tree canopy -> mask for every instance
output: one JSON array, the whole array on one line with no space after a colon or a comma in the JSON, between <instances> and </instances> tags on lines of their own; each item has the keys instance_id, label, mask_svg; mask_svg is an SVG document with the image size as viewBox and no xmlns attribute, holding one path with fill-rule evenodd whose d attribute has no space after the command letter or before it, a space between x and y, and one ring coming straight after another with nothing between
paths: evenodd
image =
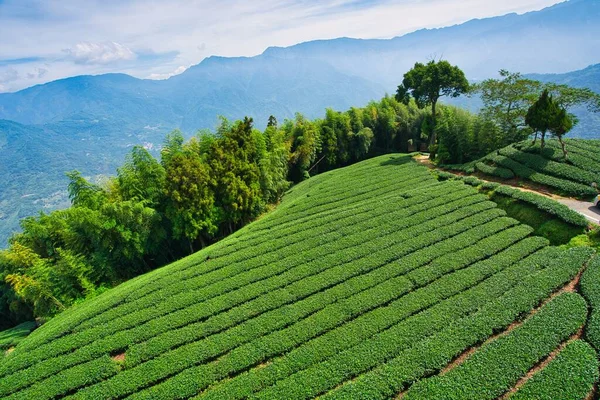
<instances>
[{"instance_id":1,"label":"tree canopy","mask_svg":"<svg viewBox=\"0 0 600 400\"><path fill-rule=\"evenodd\" d=\"M422 108L431 105L433 124L435 128L437 115L436 108L439 99L444 96L453 97L457 97L469 91L469 83L461 69L456 66L453 66L447 61L442 60L438 62L432 60L425 64L417 62L412 69L405 74L402 84L398 86L396 94L396 99L406 104L413 98L419 107ZM432 152L435 152L436 136L434 129L430 137L430 145Z\"/></svg>"}]
</instances>

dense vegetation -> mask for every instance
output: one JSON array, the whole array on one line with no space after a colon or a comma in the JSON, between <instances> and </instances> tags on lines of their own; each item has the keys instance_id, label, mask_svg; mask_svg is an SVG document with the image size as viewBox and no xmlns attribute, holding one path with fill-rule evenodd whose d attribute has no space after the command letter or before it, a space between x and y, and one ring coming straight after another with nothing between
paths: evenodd
<instances>
[{"instance_id":1,"label":"dense vegetation","mask_svg":"<svg viewBox=\"0 0 600 400\"><path fill-rule=\"evenodd\" d=\"M355 162L379 153L401 150L406 151L409 138L416 144L421 140L421 128L429 114L412 103L405 105L388 97L361 108L353 108L345 112L327 111L323 120L309 120L299 114L279 125L273 116L263 132L256 130L251 119L230 123L224 119L216 132L201 131L187 143L179 131L168 135L158 161L143 147L134 147L115 176L98 183L91 182L75 171L70 173L68 191L72 204L70 208L24 219L21 224L23 232L12 236L9 249L0 253L0 311L5 328L30 318L52 316L78 301L97 295L107 288L189 254L229 234L258 216L278 201L291 184L313 175Z\"/></svg>"},{"instance_id":2,"label":"dense vegetation","mask_svg":"<svg viewBox=\"0 0 600 400\"><path fill-rule=\"evenodd\" d=\"M0 351L6 351L11 348L15 346L22 340L29 335L32 330L36 328L35 322L25 322L10 329L7 329L1 332L0 333Z\"/></svg>"},{"instance_id":3,"label":"dense vegetation","mask_svg":"<svg viewBox=\"0 0 600 400\"><path fill-rule=\"evenodd\" d=\"M533 228L535 235L547 238L552 245L559 245L566 244L583 235L590 224L583 215L556 201L536 193L522 191L513 187L493 182L483 181L473 176L465 176L457 175L443 171L436 171L439 180L459 180L477 188L480 192L484 193L510 216ZM580 245L595 247L586 242Z\"/></svg>"},{"instance_id":4,"label":"dense vegetation","mask_svg":"<svg viewBox=\"0 0 600 400\"><path fill-rule=\"evenodd\" d=\"M493 151L524 140L535 134L536 139L538 134L542 136L541 141L543 147L546 135L562 139L578 122L578 118L571 113L582 107L593 113L600 113L600 95L586 88L575 88L565 84L545 83L525 77L520 74L501 70L499 79L488 79L471 87L470 92L481 100L482 106L477 116L466 112L442 113L441 121L435 126L439 137L438 162L442 164L460 164L476 160Z\"/></svg>"},{"instance_id":5,"label":"dense vegetation","mask_svg":"<svg viewBox=\"0 0 600 400\"><path fill-rule=\"evenodd\" d=\"M569 293L558 296L529 317L530 311L574 278L595 254L585 246L567 250L548 246L546 239L531 236L532 229L509 217L475 189L456 181L438 181L427 169L414 163L409 156L387 155L317 176L296 185L273 211L217 243L171 265L140 276L68 310L43 325L0 361L0 396L10 399L93 398L173 399L178 398L299 398L392 398L416 382L446 367L454 358L522 319L524 324L483 347L471 358L441 377L449 382L472 382L469 390L485 391L493 398L511 388L530 368L561 345L586 322L587 308L582 297ZM565 362L587 371L579 385L570 386L567 390L587 394L595 377L588 351L569 348L523 390L544 390L536 381L552 383ZM493 361L511 356L520 367L513 369ZM407 394L417 397L421 386L436 387L425 380ZM492 374L485 387L476 383Z\"/></svg>"},{"instance_id":6,"label":"dense vegetation","mask_svg":"<svg viewBox=\"0 0 600 400\"><path fill-rule=\"evenodd\" d=\"M533 145L529 140L513 144L493 152L474 162L465 164L461 166L449 166L453 169L458 169L468 173L477 172L492 178L503 179L517 178L522 181L542 186L564 195L577 197L589 200L598 194L597 186L600 182L600 140L591 140L569 139L565 141L570 156L565 160L561 144L556 140L546 141L546 146L542 149L539 143Z\"/></svg>"},{"instance_id":7,"label":"dense vegetation","mask_svg":"<svg viewBox=\"0 0 600 400\"><path fill-rule=\"evenodd\" d=\"M461 70L445 61L432 61L425 65L418 63L407 73L394 98L386 97L363 108L352 108L344 113L328 109L323 119L309 120L299 114L279 125L274 117L270 117L265 131L258 131L249 117L231 124L224 117L216 132L201 131L186 143L181 133L176 131L167 136L158 160L144 147L134 147L115 176L96 184L76 172L68 173L71 208L24 219L21 223L23 232L13 236L8 250L0 252L0 312L4 317L4 328L32 318L52 316L84 298L92 297L121 282L175 260L222 238L256 218L278 201L289 186L310 176L353 163L383 153L429 149L436 162L463 161L485 152L497 150L465 168L506 178L516 176L554 187L563 192L589 198L597 191L589 185L597 180L597 157L584 157L585 149L573 150L567 161L563 150L559 156L552 140L547 148L541 143L542 154L522 153L523 144L509 145L516 139L528 136L536 129L562 135L568 131L563 120L571 118L565 110L575 104L585 104L594 109L600 105L599 97L588 90L574 89L564 85L544 84L502 71L502 80L489 80L477 85L474 90L482 93L485 107L478 116L457 108L437 105L441 96L455 97L469 90L469 85ZM544 98L557 117L549 118L561 127L527 127L544 118L528 115L538 107L540 116L548 114L540 105ZM570 142L585 148L593 145L585 142ZM543 95L530 106L541 89ZM510 107L509 120L503 110Z\"/></svg>"}]
</instances>

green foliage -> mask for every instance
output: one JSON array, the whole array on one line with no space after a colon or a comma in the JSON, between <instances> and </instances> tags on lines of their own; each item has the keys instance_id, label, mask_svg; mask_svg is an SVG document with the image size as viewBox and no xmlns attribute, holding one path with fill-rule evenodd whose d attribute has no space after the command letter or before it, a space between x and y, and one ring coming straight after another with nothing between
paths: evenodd
<instances>
[{"instance_id":1,"label":"green foliage","mask_svg":"<svg viewBox=\"0 0 600 400\"><path fill-rule=\"evenodd\" d=\"M535 234L549 239L553 245L565 244L582 233L583 228L587 228L589 224L585 217L556 201L532 192L528 192L494 182L485 182L473 176L462 176L441 171L436 171L439 180L458 180L475 187L486 193L503 209L512 217L534 228Z\"/></svg>"},{"instance_id":2,"label":"green foliage","mask_svg":"<svg viewBox=\"0 0 600 400\"><path fill-rule=\"evenodd\" d=\"M567 267L545 257L548 267L523 279L515 286L500 295L495 295L490 292L482 296L489 299L468 315L474 305L466 300L461 307L458 315L448 311L444 314L428 316L429 323L425 323L417 329L393 329L359 344L356 348L343 352L328 360L296 375L295 379L283 380L261 393L261 398L273 398L282 393L281 389L286 389L296 397L306 398L317 392L332 389L323 398L348 399L359 398L384 399L392 397L429 373L440 369L465 350L489 337L495 332L504 328L525 312L539 303L540 299L549 295L555 287L560 286L576 275L580 265ZM572 318L568 310L571 305L579 306L584 305L580 302L560 302L560 312L551 314L564 322L570 327L585 319L585 308ZM588 259L591 253L583 251L578 254L576 264ZM562 263L577 253L562 256ZM468 299L466 290L463 298ZM291 388L295 382L297 389ZM431 324L438 324L432 329ZM339 385L340 379L345 384Z\"/></svg>"},{"instance_id":3,"label":"green foliage","mask_svg":"<svg viewBox=\"0 0 600 400\"><path fill-rule=\"evenodd\" d=\"M36 327L36 323L32 321L28 321L20 324L12 328L6 330L0 331L0 350L6 350L17 345L19 343L33 331Z\"/></svg>"},{"instance_id":4,"label":"green foliage","mask_svg":"<svg viewBox=\"0 0 600 400\"><path fill-rule=\"evenodd\" d=\"M526 139L531 132L526 125L525 119L529 108L537 98L541 86L540 82L522 77L520 73L513 73L501 69L500 74L501 79L488 79L475 86L474 91L480 95L484 105L480 114L500 129L496 132L501 134L495 144L499 148Z\"/></svg>"},{"instance_id":5,"label":"green foliage","mask_svg":"<svg viewBox=\"0 0 600 400\"><path fill-rule=\"evenodd\" d=\"M187 142L178 130L167 135L158 161L143 147L134 147L114 178L105 179L102 184L95 183L76 171L68 173L71 208L22 220L22 234L15 235L7 254L29 251L36 261L25 265L22 261L0 263L0 277L4 284L0 289L0 312L7 317L6 328L35 316L52 316L71 305L130 278L179 258L222 238L246 224L268 209L268 205L279 202L292 181L298 182L310 176L357 162L378 153L407 148L409 142L419 144L421 127L426 115L412 103L405 105L385 96L380 102L373 102L364 108L353 108L344 113L328 109L324 119L312 121L297 113L295 119L280 124L272 117L264 133L254 129L250 118L232 123L222 117L215 133L204 130ZM17 245L29 250L17 249Z\"/></svg>"},{"instance_id":6,"label":"green foliage","mask_svg":"<svg viewBox=\"0 0 600 400\"><path fill-rule=\"evenodd\" d=\"M529 108L525 120L526 124L535 132L537 140L537 132L541 133L541 148L543 149L545 145L545 135L549 130L553 135L557 137L562 147L565 159L567 158L567 152L562 139L564 135L570 131L574 125L573 117L567 113L566 109L558 104L549 93L547 89L545 89L538 100Z\"/></svg>"},{"instance_id":7,"label":"green foliage","mask_svg":"<svg viewBox=\"0 0 600 400\"><path fill-rule=\"evenodd\" d=\"M589 150L581 150L577 147L588 141L582 140L569 140L565 142L572 147L575 163L562 157L557 157L555 151L545 148L541 154L534 154L535 149L540 149L540 146L533 146L528 143L523 142L508 146L485 156L479 162L506 170L510 170L516 177L547 187L561 194L586 199L594 197L598 192L592 185L598 181L598 169L593 170L593 165L600 169L600 160L588 156ZM585 145L589 149L593 148L600 149L600 145L591 141ZM551 140L547 142L550 148L560 148L559 143ZM486 173L493 171L483 167Z\"/></svg>"},{"instance_id":8,"label":"green foliage","mask_svg":"<svg viewBox=\"0 0 600 400\"><path fill-rule=\"evenodd\" d=\"M541 210L558 217L562 220L572 225L585 228L589 225L585 217L562 204L556 201L532 192L525 192L505 185L501 185L495 189L496 193L516 199L533 205L540 210Z\"/></svg>"},{"instance_id":9,"label":"green foliage","mask_svg":"<svg viewBox=\"0 0 600 400\"><path fill-rule=\"evenodd\" d=\"M489 165L482 162L478 162L474 165L478 171L484 174L496 177L503 179L510 179L514 178L514 173L509 169L496 166Z\"/></svg>"},{"instance_id":10,"label":"green foliage","mask_svg":"<svg viewBox=\"0 0 600 400\"><path fill-rule=\"evenodd\" d=\"M221 398L307 398L317 396L390 397L409 384L446 365L452 358L512 323L573 278L592 254L585 248L565 250L548 246L548 240L531 235L532 229L515 221L472 187L453 181L440 182L408 156L389 155L319 175L294 186L274 211L218 242L182 260L129 281L59 315L21 342L0 364L0 396L10 398L52 398L56 397L87 398L130 397L134 399ZM567 304L561 318L579 319L579 303ZM124 361L112 361L110 357L124 353Z\"/></svg>"},{"instance_id":11,"label":"green foliage","mask_svg":"<svg viewBox=\"0 0 600 400\"><path fill-rule=\"evenodd\" d=\"M436 120L437 116L436 109L437 104L440 97L457 97L469 91L469 84L463 72L457 66L453 66L447 61L441 60L438 62L432 60L425 64L417 62L411 70L404 74L403 83L397 87L396 100L405 104L409 103L410 98L414 98L417 105L421 108L431 105L433 125L436 129ZM430 146L436 146L436 133L434 128L430 138Z\"/></svg>"},{"instance_id":12,"label":"green foliage","mask_svg":"<svg viewBox=\"0 0 600 400\"><path fill-rule=\"evenodd\" d=\"M174 152L169 150L168 160L163 161L165 165L166 177L165 184L163 188L165 196L165 214L172 224L174 239L187 239L191 243L201 236L209 237L216 232L218 223L215 206L214 179L211 175L210 166L203 162L200 155L186 145L180 151Z\"/></svg>"},{"instance_id":13,"label":"green foliage","mask_svg":"<svg viewBox=\"0 0 600 400\"><path fill-rule=\"evenodd\" d=\"M123 200L145 201L150 207L155 207L164 202L162 198L164 194L163 189L165 187L166 173L164 168L147 150L139 146L135 146L129 154L123 166L118 169L117 178L118 189L112 191L118 193ZM166 153L170 149L167 142L164 151Z\"/></svg>"},{"instance_id":14,"label":"green foliage","mask_svg":"<svg viewBox=\"0 0 600 400\"><path fill-rule=\"evenodd\" d=\"M536 314L524 321L524 323L507 334L483 346L463 363L442 376L438 376L416 383L406 394L405 399L420 399L443 398L456 400L461 399L495 399L512 387L516 382L563 341L576 332L585 322L587 314L585 301L578 294L563 294L542 307ZM554 385L559 385L565 376L555 376L556 382L548 382ZM587 390L591 388L589 372L587 381Z\"/></svg>"},{"instance_id":15,"label":"green foliage","mask_svg":"<svg viewBox=\"0 0 600 400\"><path fill-rule=\"evenodd\" d=\"M595 347L596 351L600 351L600 257L596 256L588 265L587 270L582 274L580 285L582 294L586 298L591 309L590 316L585 329L585 338Z\"/></svg>"},{"instance_id":16,"label":"green foliage","mask_svg":"<svg viewBox=\"0 0 600 400\"><path fill-rule=\"evenodd\" d=\"M568 112L577 107L585 107L592 112L600 111L600 96L587 88L577 88L562 84L558 84L525 78L521 74L500 70L500 79L488 79L474 86L474 92L480 94L483 105L481 115L484 119L493 123L499 130L490 132L490 136L495 140L496 147L490 150L504 147L512 143L526 139L533 131L542 132L542 140L546 131L556 131L561 138L565 131L570 130L569 123L574 122ZM554 99L552 107L556 111L562 109L563 115L552 121L550 110L550 96Z\"/></svg>"},{"instance_id":17,"label":"green foliage","mask_svg":"<svg viewBox=\"0 0 600 400\"><path fill-rule=\"evenodd\" d=\"M509 216L518 220L521 222L530 226L534 229L534 234L548 239L552 245L559 245L568 243L574 237L582 233L584 228L567 223L559 218L554 218L542 208L538 208L535 204L515 198L502 196L497 190L503 187L500 185L492 195L492 200L497 203L499 207L506 211Z\"/></svg>"},{"instance_id":18,"label":"green foliage","mask_svg":"<svg viewBox=\"0 0 600 400\"><path fill-rule=\"evenodd\" d=\"M588 344L581 340L576 340L569 343L544 369L537 373L512 395L508 397L515 400L522 399L537 399L541 400L566 399L581 400L587 398L599 376L598 369L598 362L595 350Z\"/></svg>"}]
</instances>

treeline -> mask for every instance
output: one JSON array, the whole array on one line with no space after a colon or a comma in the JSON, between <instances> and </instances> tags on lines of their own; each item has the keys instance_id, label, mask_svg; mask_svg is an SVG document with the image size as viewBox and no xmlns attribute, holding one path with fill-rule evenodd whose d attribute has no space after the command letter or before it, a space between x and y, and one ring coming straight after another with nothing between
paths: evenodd
<instances>
[{"instance_id":1,"label":"treeline","mask_svg":"<svg viewBox=\"0 0 600 400\"><path fill-rule=\"evenodd\" d=\"M363 107L341 112L328 109L323 119L311 120L299 114L281 124L272 116L265 131L256 130L250 118L232 123L223 118L215 132L202 131L186 142L178 130L167 136L158 160L142 147L134 147L116 175L100 183L89 182L78 172L70 172L68 191L72 204L70 208L23 219L22 232L11 237L9 249L0 252L0 297L1 329L35 317L50 317L82 299L91 297L119 283L185 256L231 233L251 221L278 201L290 185L313 175L350 164L381 153L413 150L429 140L426 131L431 115L411 102L405 106L389 96Z\"/></svg>"},{"instance_id":2,"label":"treeline","mask_svg":"<svg viewBox=\"0 0 600 400\"><path fill-rule=\"evenodd\" d=\"M461 109L446 107L438 113L435 129L438 139L434 149L438 151L436 159L439 164L460 164L479 159L496 150L532 137L541 137L542 147L547 134L557 138L562 142L562 138L579 120L570 112L575 107L585 107L591 112L600 112L600 95L589 90L551 83L544 83L524 77L520 74L501 70L499 79L489 79L469 87L467 91L469 96L475 97L481 101L482 106L478 114L473 114ZM563 150L566 158L567 152L563 145Z\"/></svg>"}]
</instances>

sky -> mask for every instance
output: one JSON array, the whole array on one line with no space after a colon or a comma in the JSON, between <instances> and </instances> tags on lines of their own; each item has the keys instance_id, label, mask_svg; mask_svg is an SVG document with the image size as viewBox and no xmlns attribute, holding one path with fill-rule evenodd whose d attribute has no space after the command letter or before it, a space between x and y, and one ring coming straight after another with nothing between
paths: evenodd
<instances>
[{"instance_id":1,"label":"sky","mask_svg":"<svg viewBox=\"0 0 600 400\"><path fill-rule=\"evenodd\" d=\"M311 40L343 37L366 38L392 38L420 29L454 25L471 19L538 10L561 1L558 0L253 0L0 0L0 92L12 92L37 84L76 75L119 72L146 79L164 79L180 73L209 56L253 56L261 53L269 46L287 46Z\"/></svg>"}]
</instances>

